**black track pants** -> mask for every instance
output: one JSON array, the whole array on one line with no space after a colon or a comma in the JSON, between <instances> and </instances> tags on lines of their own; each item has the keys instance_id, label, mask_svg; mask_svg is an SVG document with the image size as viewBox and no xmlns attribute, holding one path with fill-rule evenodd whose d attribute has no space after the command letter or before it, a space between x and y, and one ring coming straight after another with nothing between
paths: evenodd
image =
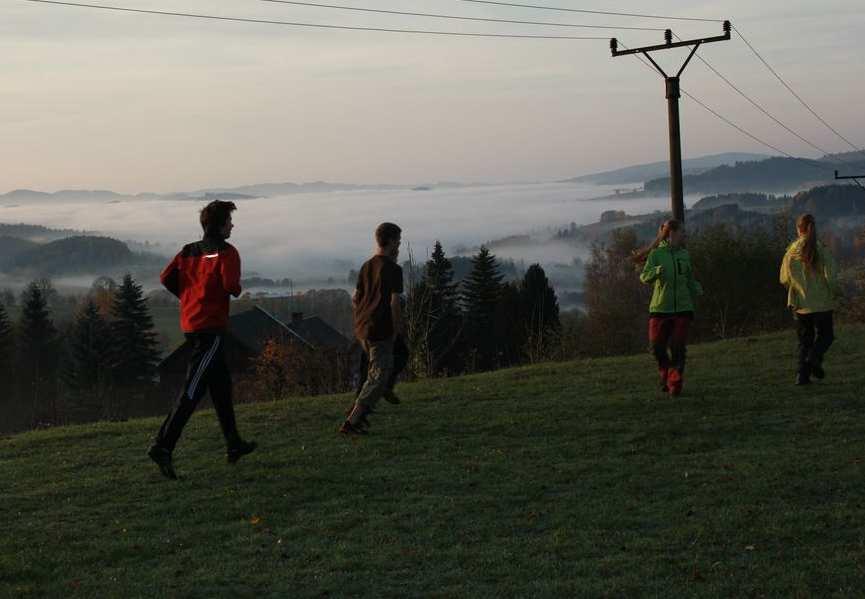
<instances>
[{"instance_id":1,"label":"black track pants","mask_svg":"<svg viewBox=\"0 0 865 599\"><path fill-rule=\"evenodd\" d=\"M155 445L173 451L184 427L204 394L209 391L216 412L228 447L233 447L239 443L232 398L232 383L230 373L225 360L223 349L225 338L223 334L203 333L189 333L186 337L193 350L183 388L175 404L163 423L155 439Z\"/></svg>"},{"instance_id":2,"label":"black track pants","mask_svg":"<svg viewBox=\"0 0 865 599\"><path fill-rule=\"evenodd\" d=\"M798 360L799 372L806 375L810 374L811 365L821 366L824 355L834 341L833 311L805 314L796 314L797 325L798 347Z\"/></svg>"}]
</instances>

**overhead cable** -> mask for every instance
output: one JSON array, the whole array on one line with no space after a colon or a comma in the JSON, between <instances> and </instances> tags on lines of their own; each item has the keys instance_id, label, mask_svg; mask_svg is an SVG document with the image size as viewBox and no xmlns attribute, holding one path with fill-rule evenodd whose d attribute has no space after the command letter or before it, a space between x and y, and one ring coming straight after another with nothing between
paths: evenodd
<instances>
[{"instance_id":1,"label":"overhead cable","mask_svg":"<svg viewBox=\"0 0 865 599\"><path fill-rule=\"evenodd\" d=\"M862 152L862 149L854 144L831 125L810 106L781 76L764 58L748 40L744 37L739 29L734 26L732 27L747 46L764 65L793 96L819 121L848 145L856 151Z\"/></svg>"},{"instance_id":2,"label":"overhead cable","mask_svg":"<svg viewBox=\"0 0 865 599\"><path fill-rule=\"evenodd\" d=\"M506 19L463 16L433 13L413 12L357 7L288 0L259 0L264 2L311 7L370 13L454 20L495 23L532 25L573 28L654 31L662 31L662 28L580 24Z\"/></svg>"},{"instance_id":3,"label":"overhead cable","mask_svg":"<svg viewBox=\"0 0 865 599\"><path fill-rule=\"evenodd\" d=\"M388 28L335 25L247 18L218 16L205 14L154 10L122 7L111 5L103 5L69 2L58 0L24 0L30 2L52 5L57 5L125 12L169 16L225 21L265 24L310 28L411 34L426 35L470 37L536 39L575 40L599 40L608 38L595 36L567 36L479 33Z\"/></svg>"},{"instance_id":4,"label":"overhead cable","mask_svg":"<svg viewBox=\"0 0 865 599\"><path fill-rule=\"evenodd\" d=\"M525 8L543 10L589 14L632 17L656 19L688 21L711 22L720 22L724 19L681 17L651 14L633 13L626 12L568 8L526 4L488 0L456 0L459 1L480 4Z\"/></svg>"}]
</instances>

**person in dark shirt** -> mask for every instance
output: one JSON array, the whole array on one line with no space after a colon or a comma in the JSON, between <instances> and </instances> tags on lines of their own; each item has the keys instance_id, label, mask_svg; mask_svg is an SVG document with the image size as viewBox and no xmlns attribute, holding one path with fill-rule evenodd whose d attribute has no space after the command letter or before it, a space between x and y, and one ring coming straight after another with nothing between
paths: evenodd
<instances>
[{"instance_id":1,"label":"person in dark shirt","mask_svg":"<svg viewBox=\"0 0 865 599\"><path fill-rule=\"evenodd\" d=\"M230 296L238 297L241 293L240 278L240 258L236 249L225 241L230 237L233 226L231 213L236 209L235 203L216 200L208 204L200 213L200 222L204 232L203 240L185 246L163 271L160 278L163 285L181 301L181 327L192 352L184 386L174 406L164 421L147 454L159 467L163 475L171 479L176 479L172 458L173 451L184 427L203 395L209 390L226 442L228 462L233 463L256 448L256 444L243 441L237 431L232 398L232 381L224 356L225 333L228 325Z\"/></svg>"},{"instance_id":2,"label":"person in dark shirt","mask_svg":"<svg viewBox=\"0 0 865 599\"><path fill-rule=\"evenodd\" d=\"M382 223L375 231L377 250L374 256L365 262L360 271L353 301L354 309L354 332L368 358L369 364L367 379L358 395L353 408L339 431L345 434L363 434L368 415L375 407L379 399L388 392L388 384L393 370L395 338L403 332L400 295L403 291L403 272L397 262L401 240L401 229L393 223Z\"/></svg>"}]
</instances>

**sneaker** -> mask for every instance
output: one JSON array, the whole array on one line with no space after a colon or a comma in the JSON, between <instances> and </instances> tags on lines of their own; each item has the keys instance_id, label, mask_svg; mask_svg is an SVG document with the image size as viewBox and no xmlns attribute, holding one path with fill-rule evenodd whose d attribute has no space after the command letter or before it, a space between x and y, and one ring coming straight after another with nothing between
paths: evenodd
<instances>
[{"instance_id":1,"label":"sneaker","mask_svg":"<svg viewBox=\"0 0 865 599\"><path fill-rule=\"evenodd\" d=\"M360 427L352 425L347 419L339 429L339 433L349 435L366 435L367 431Z\"/></svg>"},{"instance_id":2,"label":"sneaker","mask_svg":"<svg viewBox=\"0 0 865 599\"><path fill-rule=\"evenodd\" d=\"M401 403L401 401L397 395L392 391L388 391L384 393L383 397L388 403L396 405Z\"/></svg>"},{"instance_id":3,"label":"sneaker","mask_svg":"<svg viewBox=\"0 0 865 599\"><path fill-rule=\"evenodd\" d=\"M177 476L173 467L172 459L172 455L170 451L156 445L152 445L147 452L148 457L157 464L163 476L172 480L176 480Z\"/></svg>"},{"instance_id":4,"label":"sneaker","mask_svg":"<svg viewBox=\"0 0 865 599\"><path fill-rule=\"evenodd\" d=\"M807 374L801 373L797 373L795 384L797 386L802 386L811 384L810 378Z\"/></svg>"},{"instance_id":5,"label":"sneaker","mask_svg":"<svg viewBox=\"0 0 865 599\"><path fill-rule=\"evenodd\" d=\"M232 447L227 450L227 459L228 463L233 464L237 462L242 457L253 452L257 447L257 442L248 442L240 441L238 444Z\"/></svg>"}]
</instances>

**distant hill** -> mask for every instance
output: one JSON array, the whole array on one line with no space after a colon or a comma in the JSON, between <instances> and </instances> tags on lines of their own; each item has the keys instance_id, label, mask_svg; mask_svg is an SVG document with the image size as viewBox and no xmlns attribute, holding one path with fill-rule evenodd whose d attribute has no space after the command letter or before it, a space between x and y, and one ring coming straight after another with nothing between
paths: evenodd
<instances>
[{"instance_id":1,"label":"distant hill","mask_svg":"<svg viewBox=\"0 0 865 599\"><path fill-rule=\"evenodd\" d=\"M0 235L0 265L21 253L31 250L39 246L39 244L28 240L15 237L4 236Z\"/></svg>"},{"instance_id":2,"label":"distant hill","mask_svg":"<svg viewBox=\"0 0 865 599\"><path fill-rule=\"evenodd\" d=\"M133 253L124 243L107 237L75 236L35 246L15 254L0 264L7 273L24 273L43 276L51 276L88 273L108 274L117 269L129 267L134 265L161 264L162 258L144 254Z\"/></svg>"},{"instance_id":3,"label":"distant hill","mask_svg":"<svg viewBox=\"0 0 865 599\"><path fill-rule=\"evenodd\" d=\"M858 162L846 162L841 166L836 162L825 159L815 160L800 158L773 157L766 160L739 162L732 166L724 165L702 173L684 176L684 193L776 192L797 191L804 188L834 181L834 169L855 171L865 169L865 160ZM669 176L648 181L644 185L645 192L651 194L665 194L669 192Z\"/></svg>"},{"instance_id":4,"label":"distant hill","mask_svg":"<svg viewBox=\"0 0 865 599\"><path fill-rule=\"evenodd\" d=\"M865 190L857 186L839 185L817 187L795 195L790 202L790 209L792 213L797 214L809 212L819 219L834 218L861 217L865 216Z\"/></svg>"},{"instance_id":5,"label":"distant hill","mask_svg":"<svg viewBox=\"0 0 865 599\"><path fill-rule=\"evenodd\" d=\"M610 185L640 183L664 176L669 174L669 161L664 161L631 166L609 171L581 176L565 180L564 182L586 183L600 185ZM767 158L767 155L747 153L722 153L683 160L683 169L686 174L696 174L723 165L731 165L737 162L761 160Z\"/></svg>"},{"instance_id":6,"label":"distant hill","mask_svg":"<svg viewBox=\"0 0 865 599\"><path fill-rule=\"evenodd\" d=\"M40 225L0 223L0 236L12 237L39 243L43 243L78 235L84 234L85 232L68 229L53 229Z\"/></svg>"}]
</instances>

